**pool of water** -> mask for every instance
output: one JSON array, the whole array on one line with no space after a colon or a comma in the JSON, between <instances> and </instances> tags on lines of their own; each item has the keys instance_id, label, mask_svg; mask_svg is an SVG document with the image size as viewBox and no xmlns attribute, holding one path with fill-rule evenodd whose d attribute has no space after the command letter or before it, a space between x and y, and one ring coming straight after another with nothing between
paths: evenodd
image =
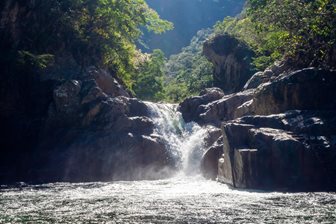
<instances>
[{"instance_id":1,"label":"pool of water","mask_svg":"<svg viewBox=\"0 0 336 224\"><path fill-rule=\"evenodd\" d=\"M117 182L105 183L58 183L38 185L22 185L18 187L1 186L0 191L0 223L336 223L336 193L288 193L243 191L232 189L225 185L198 177L189 177L181 175L170 179L151 181Z\"/></svg>"}]
</instances>

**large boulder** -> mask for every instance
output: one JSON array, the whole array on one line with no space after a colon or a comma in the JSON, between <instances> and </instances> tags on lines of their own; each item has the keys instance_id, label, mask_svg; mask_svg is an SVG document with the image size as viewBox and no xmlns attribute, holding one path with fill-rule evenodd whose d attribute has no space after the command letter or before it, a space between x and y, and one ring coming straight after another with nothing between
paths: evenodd
<instances>
[{"instance_id":1,"label":"large boulder","mask_svg":"<svg viewBox=\"0 0 336 224\"><path fill-rule=\"evenodd\" d=\"M243 88L245 84L253 74L253 69L251 66L252 58L254 55L253 51L244 43L229 35L225 34L226 35L218 35L209 40L204 43L203 49L203 53L206 57L214 66L214 73L213 77L215 86L223 89L225 93L231 93L239 91Z\"/></svg>"},{"instance_id":2,"label":"large boulder","mask_svg":"<svg viewBox=\"0 0 336 224\"><path fill-rule=\"evenodd\" d=\"M199 115L204 112L204 105L206 105L217 100L221 99L224 95L223 91L221 89L217 88L210 88L203 90L200 94L200 96L190 97L185 100L179 105L178 110L181 112L185 122L198 121L199 121Z\"/></svg>"},{"instance_id":3,"label":"large boulder","mask_svg":"<svg viewBox=\"0 0 336 224\"><path fill-rule=\"evenodd\" d=\"M198 116L201 123L210 123L218 126L223 121L230 120L239 117L242 112L246 110L246 104L253 99L254 93L254 89L252 89L228 95L219 100L213 102L203 106L203 111Z\"/></svg>"},{"instance_id":4,"label":"large boulder","mask_svg":"<svg viewBox=\"0 0 336 224\"><path fill-rule=\"evenodd\" d=\"M34 98L45 92L41 87L45 81L35 80L38 94L32 94L32 101L27 101L23 104L16 105L14 100L10 102L15 105L13 109L22 107L21 113L26 115L26 109L27 105L38 111L44 106L44 115L35 114L39 119L32 119L36 124L31 128L33 124L26 117L22 118L33 133L27 132L27 128L21 128L26 132L27 138L19 138L28 143L28 150L23 147L17 149L0 141L2 146L8 146L12 153L4 153L3 161L9 161L0 165L0 182L17 181L38 181L42 182L55 181L92 181L115 180L154 179L170 176L178 167L176 155L168 149L166 140L161 137L154 135L155 125L148 107L144 102L134 98L129 98L128 94L116 80L112 78L104 71L92 67L80 76L74 75L78 79L58 80L48 85L48 95L38 98ZM45 103L34 107L28 103L41 101L44 97L48 97ZM14 142L14 132L9 132L7 142ZM16 136L22 136L18 132L18 126L13 126L16 130ZM1 116L5 113L1 110L0 116L1 120L7 120ZM8 119L8 128L14 124ZM34 137L30 146L29 137ZM13 95L12 100L21 98ZM16 113L11 116L17 119ZM24 123L20 123L21 127L24 127Z\"/></svg>"},{"instance_id":5,"label":"large boulder","mask_svg":"<svg viewBox=\"0 0 336 224\"><path fill-rule=\"evenodd\" d=\"M313 68L308 68L306 69L300 70L290 73L289 75L285 74L280 76L273 81L259 86L247 111L248 114L255 114L264 115L280 113L289 110L293 110L297 109L302 110L336 110L336 71L324 70Z\"/></svg>"},{"instance_id":6,"label":"large boulder","mask_svg":"<svg viewBox=\"0 0 336 224\"><path fill-rule=\"evenodd\" d=\"M89 67L87 70L88 75L95 79L96 82L98 86L103 92L111 97L123 96L127 97L131 97L131 96L119 82L113 77L112 77L110 73L105 70L94 67Z\"/></svg>"},{"instance_id":7,"label":"large boulder","mask_svg":"<svg viewBox=\"0 0 336 224\"><path fill-rule=\"evenodd\" d=\"M223 125L224 145L222 157L218 158L218 180L238 188L246 188L289 191L298 190L325 190L336 189L336 167L334 160L336 157L336 120L333 112L295 111L290 111L283 114L272 115L268 116L251 116L224 123Z\"/></svg>"},{"instance_id":8,"label":"large boulder","mask_svg":"<svg viewBox=\"0 0 336 224\"><path fill-rule=\"evenodd\" d=\"M202 125L210 124L219 127L221 122L226 120L230 120L238 117L248 109L245 104L253 99L255 89L250 89L240 92L228 95L224 95L219 89L215 88L216 89L209 89L213 90L204 95L193 97L188 98L180 104L178 108L186 122L194 121ZM209 93L217 93L211 96L214 97L209 97Z\"/></svg>"},{"instance_id":9,"label":"large boulder","mask_svg":"<svg viewBox=\"0 0 336 224\"><path fill-rule=\"evenodd\" d=\"M78 81L74 80L66 81L55 88L54 93L54 100L49 109L49 116L45 123L40 142L39 147L34 156L34 163L40 165L32 167L28 174L32 179L44 181L64 181L124 180L161 178L169 176L177 167L176 159L166 146L165 140L160 137L154 135L154 124L150 117L150 111L146 104L136 99L123 96L123 94L113 97L100 87L95 79ZM37 172L44 169L43 173Z\"/></svg>"},{"instance_id":10,"label":"large boulder","mask_svg":"<svg viewBox=\"0 0 336 224\"><path fill-rule=\"evenodd\" d=\"M291 65L292 61L288 59L285 61L280 61L276 62L265 70L265 71L255 73L246 83L244 87L244 90L249 89L253 89L258 87L262 84L273 81L274 79L280 75L288 74L293 68L293 65Z\"/></svg>"},{"instance_id":11,"label":"large boulder","mask_svg":"<svg viewBox=\"0 0 336 224\"><path fill-rule=\"evenodd\" d=\"M218 176L218 159L222 156L223 152L223 144L214 144L214 145L207 149L207 150L204 154L201 161L201 172L203 176L204 177L208 179L215 180Z\"/></svg>"}]
</instances>

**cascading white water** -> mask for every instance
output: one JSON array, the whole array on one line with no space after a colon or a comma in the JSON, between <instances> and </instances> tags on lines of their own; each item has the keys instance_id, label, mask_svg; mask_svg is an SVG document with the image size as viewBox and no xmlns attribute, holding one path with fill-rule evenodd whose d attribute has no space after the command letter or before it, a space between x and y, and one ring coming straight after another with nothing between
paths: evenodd
<instances>
[{"instance_id":1,"label":"cascading white water","mask_svg":"<svg viewBox=\"0 0 336 224\"><path fill-rule=\"evenodd\" d=\"M182 174L191 175L199 173L200 162L203 154L205 150L204 140L208 133L207 129L201 127L194 122L189 123L185 123L180 112L177 111L177 104L161 104L149 102L146 102L146 104L150 110L152 119L155 125L155 134L163 137L167 142L166 147L174 154L179 158L181 164L181 168Z\"/></svg>"}]
</instances>

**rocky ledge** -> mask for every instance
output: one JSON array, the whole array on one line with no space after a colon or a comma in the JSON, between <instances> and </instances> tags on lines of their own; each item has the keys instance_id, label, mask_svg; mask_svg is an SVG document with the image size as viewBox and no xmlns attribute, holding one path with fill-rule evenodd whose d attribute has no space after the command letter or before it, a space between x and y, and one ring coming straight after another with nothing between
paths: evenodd
<instances>
[{"instance_id":1,"label":"rocky ledge","mask_svg":"<svg viewBox=\"0 0 336 224\"><path fill-rule=\"evenodd\" d=\"M222 140L208 150L203 157L202 166L203 173L206 177L218 180L238 188L291 191L336 190L336 71L323 70L314 68L310 68L294 71L284 71L278 64L264 72L255 74L239 92L227 95L223 93L218 93L218 89L208 90L200 96L188 99L179 106L186 119L193 120L202 125L209 124L222 128Z\"/></svg>"},{"instance_id":2,"label":"rocky ledge","mask_svg":"<svg viewBox=\"0 0 336 224\"><path fill-rule=\"evenodd\" d=\"M72 79L62 80L44 80L34 77L32 81L35 85L28 85L23 94L45 90L44 94L40 94L38 98L34 93L29 101L20 94L16 99L2 100L1 103L8 102L7 110L0 110L0 120L8 122L2 127L4 135L0 142L4 146L0 166L0 182L6 183L14 181L52 182L57 181L96 181L154 179L170 176L177 168L178 164L174 154L166 148L166 140L162 137L154 134L155 126L150 115L151 111L143 101L133 98L107 71L90 66L86 71ZM21 101L25 104L23 114L27 117L21 118L19 107ZM40 111L37 117L27 115L30 110ZM33 108L43 99L44 109ZM8 94L19 90L15 88L7 88ZM19 118L19 122L15 122Z\"/></svg>"}]
</instances>

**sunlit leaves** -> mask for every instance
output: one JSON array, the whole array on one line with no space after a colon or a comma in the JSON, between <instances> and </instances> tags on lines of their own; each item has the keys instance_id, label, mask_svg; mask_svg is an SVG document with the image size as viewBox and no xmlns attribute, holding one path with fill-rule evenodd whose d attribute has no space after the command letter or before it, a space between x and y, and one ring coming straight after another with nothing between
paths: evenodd
<instances>
[{"instance_id":1,"label":"sunlit leaves","mask_svg":"<svg viewBox=\"0 0 336 224\"><path fill-rule=\"evenodd\" d=\"M33 14L38 16L23 22L22 26L26 28L24 37L20 43L24 46L24 49L37 55L44 55L46 52L55 54L65 51L71 54L78 64L83 67L90 65L102 66L111 70L125 82L128 87L132 85L131 74L134 70L134 60L136 49L135 43L141 35L141 30L145 27L154 32L161 33L168 29L172 29L172 24L165 20L161 20L159 16L156 12L149 8L144 0L37 0L26 3L33 8Z\"/></svg>"},{"instance_id":2,"label":"sunlit leaves","mask_svg":"<svg viewBox=\"0 0 336 224\"><path fill-rule=\"evenodd\" d=\"M255 63L260 70L269 63L282 58L289 57L293 58L304 66L312 66L333 67L330 57L330 53L335 46L336 34L336 2L331 0L249 0L246 12L242 19L227 19L216 26L216 31L226 32L241 39L249 44L256 51L260 58L256 58Z\"/></svg>"},{"instance_id":3,"label":"sunlit leaves","mask_svg":"<svg viewBox=\"0 0 336 224\"><path fill-rule=\"evenodd\" d=\"M164 88L163 84L164 76L164 72L165 58L163 52L160 50L154 50L152 54L147 57L143 56L140 53L139 57L143 57L144 61L140 59L136 73L138 73L134 77L134 85L133 89L137 97L144 100L158 101L164 99Z\"/></svg>"}]
</instances>

